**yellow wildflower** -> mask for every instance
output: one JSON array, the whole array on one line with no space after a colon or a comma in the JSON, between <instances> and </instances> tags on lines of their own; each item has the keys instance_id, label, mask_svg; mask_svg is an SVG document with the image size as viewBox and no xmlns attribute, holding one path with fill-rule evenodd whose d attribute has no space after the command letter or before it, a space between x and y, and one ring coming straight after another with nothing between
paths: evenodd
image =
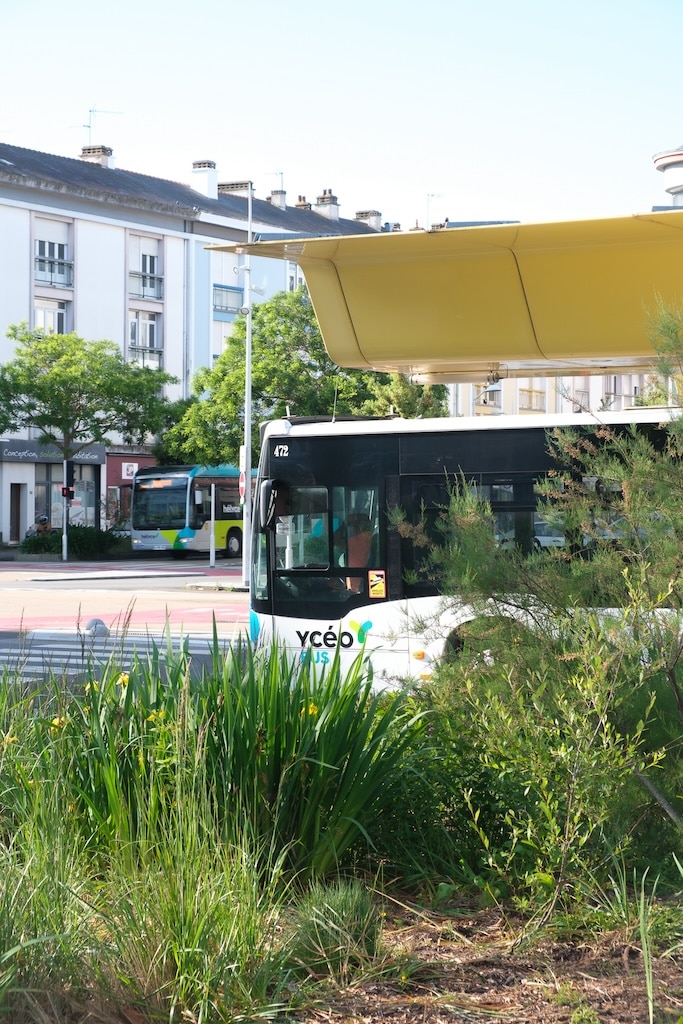
<instances>
[{"instance_id":1,"label":"yellow wildflower","mask_svg":"<svg viewBox=\"0 0 683 1024\"><path fill-rule=\"evenodd\" d=\"M66 724L66 718L62 716L58 716L53 718L50 725L50 731L52 735L56 735L63 729Z\"/></svg>"},{"instance_id":2,"label":"yellow wildflower","mask_svg":"<svg viewBox=\"0 0 683 1024\"><path fill-rule=\"evenodd\" d=\"M129 679L129 674L125 672L121 672L114 684L123 688L128 687Z\"/></svg>"},{"instance_id":3,"label":"yellow wildflower","mask_svg":"<svg viewBox=\"0 0 683 1024\"><path fill-rule=\"evenodd\" d=\"M303 718L304 715L313 716L317 714L319 710L318 706L313 702L309 702L308 705L301 710L300 714Z\"/></svg>"}]
</instances>

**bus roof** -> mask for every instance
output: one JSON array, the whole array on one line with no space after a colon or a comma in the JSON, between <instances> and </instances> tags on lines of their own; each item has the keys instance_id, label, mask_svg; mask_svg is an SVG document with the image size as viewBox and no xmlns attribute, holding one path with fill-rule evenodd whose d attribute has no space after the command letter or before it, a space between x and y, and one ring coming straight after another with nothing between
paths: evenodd
<instances>
[{"instance_id":1,"label":"bus roof","mask_svg":"<svg viewBox=\"0 0 683 1024\"><path fill-rule=\"evenodd\" d=\"M450 433L469 430L492 431L523 429L535 429L550 430L557 427L569 428L583 426L616 426L624 424L666 424L681 414L681 408L658 406L644 406L617 412L545 414L429 418L421 419L403 419L398 417L376 418L356 418L303 421L281 419L270 421L264 425L263 439L288 436L311 437L338 436L342 435L363 437L380 434Z\"/></svg>"},{"instance_id":2,"label":"bus roof","mask_svg":"<svg viewBox=\"0 0 683 1024\"><path fill-rule=\"evenodd\" d=\"M199 475L210 477L239 477L240 471L236 466L224 464L224 465L210 467L198 465L159 465L142 467L134 474L138 477L166 475L186 476L193 477Z\"/></svg>"},{"instance_id":3,"label":"bus roof","mask_svg":"<svg viewBox=\"0 0 683 1024\"><path fill-rule=\"evenodd\" d=\"M340 366L408 373L417 382L481 381L496 373L499 378L626 372L651 368L654 358L649 322L659 303L678 308L683 294L683 209L616 218L532 224L513 223L367 235L290 239L211 247L294 261L301 265L329 356Z\"/></svg>"}]
</instances>

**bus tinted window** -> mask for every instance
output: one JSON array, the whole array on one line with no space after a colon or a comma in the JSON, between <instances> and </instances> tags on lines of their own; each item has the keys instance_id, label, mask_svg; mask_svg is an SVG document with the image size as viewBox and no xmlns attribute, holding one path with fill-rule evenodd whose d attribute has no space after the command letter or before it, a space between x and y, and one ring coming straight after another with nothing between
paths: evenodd
<instances>
[{"instance_id":1,"label":"bus tinted window","mask_svg":"<svg viewBox=\"0 0 683 1024\"><path fill-rule=\"evenodd\" d=\"M139 482L136 490L132 516L132 526L136 529L174 529L181 528L185 525L187 478L168 478L161 480L156 478Z\"/></svg>"}]
</instances>

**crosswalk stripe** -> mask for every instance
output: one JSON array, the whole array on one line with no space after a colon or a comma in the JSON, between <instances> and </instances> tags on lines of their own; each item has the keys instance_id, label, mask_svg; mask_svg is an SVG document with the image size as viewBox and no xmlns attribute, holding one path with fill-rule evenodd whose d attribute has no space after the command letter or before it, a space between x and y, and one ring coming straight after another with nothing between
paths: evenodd
<instances>
[{"instance_id":1,"label":"crosswalk stripe","mask_svg":"<svg viewBox=\"0 0 683 1024\"><path fill-rule=\"evenodd\" d=\"M191 659L198 659L200 664L209 664L214 650L214 638L210 634L174 636L142 634L130 635L87 636L75 634L35 633L0 637L0 673L18 675L24 679L43 679L51 675L82 676L92 671L96 674L111 662L123 670L129 668L137 656L142 665L156 651L162 664L167 660L169 640L173 654L185 650ZM232 635L219 636L217 652L222 656L244 635L237 631Z\"/></svg>"}]
</instances>

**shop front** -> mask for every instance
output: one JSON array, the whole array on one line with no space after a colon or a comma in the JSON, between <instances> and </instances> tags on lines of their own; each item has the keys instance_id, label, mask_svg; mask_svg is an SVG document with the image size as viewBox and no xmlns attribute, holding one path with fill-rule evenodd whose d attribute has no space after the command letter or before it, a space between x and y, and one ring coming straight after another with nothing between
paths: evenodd
<instances>
[{"instance_id":1,"label":"shop front","mask_svg":"<svg viewBox=\"0 0 683 1024\"><path fill-rule=\"evenodd\" d=\"M3 439L0 444L0 541L11 545L20 543L29 528L39 521L55 529L62 529L65 498L61 490L66 487L72 488L73 496L67 499L69 522L75 525L100 526L103 503L104 468L106 456L104 445L94 444L77 453L67 464L66 480L61 453L54 446L36 441Z\"/></svg>"}]
</instances>

